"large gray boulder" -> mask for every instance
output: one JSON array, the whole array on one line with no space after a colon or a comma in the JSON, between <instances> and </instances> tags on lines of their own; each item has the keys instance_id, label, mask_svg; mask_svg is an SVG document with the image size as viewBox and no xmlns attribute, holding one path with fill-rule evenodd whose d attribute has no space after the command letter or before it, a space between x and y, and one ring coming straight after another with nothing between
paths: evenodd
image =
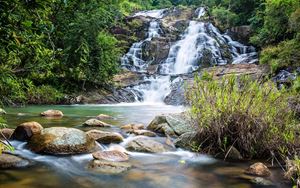
<instances>
[{"instance_id":1,"label":"large gray boulder","mask_svg":"<svg viewBox=\"0 0 300 188\"><path fill-rule=\"evenodd\" d=\"M192 123L190 123L190 119L188 115L184 113L179 113L181 114L171 114L156 116L148 126L147 129L150 130L167 135L174 136L179 136L183 134L188 132L192 132L196 130L192 125Z\"/></svg>"},{"instance_id":2,"label":"large gray boulder","mask_svg":"<svg viewBox=\"0 0 300 188\"><path fill-rule=\"evenodd\" d=\"M150 139L146 137L144 137L140 136L135 138L126 144L126 149L132 151L141 152L156 153L165 152L166 150L163 144L160 143L156 141Z\"/></svg>"},{"instance_id":3,"label":"large gray boulder","mask_svg":"<svg viewBox=\"0 0 300 188\"><path fill-rule=\"evenodd\" d=\"M84 132L78 129L71 128L57 127L47 128L42 131L41 134L35 135L32 137L28 143L29 148L35 152L51 154L55 155L66 154L76 154L87 153L93 151L95 147L95 143L94 139L89 136Z\"/></svg>"}]
</instances>

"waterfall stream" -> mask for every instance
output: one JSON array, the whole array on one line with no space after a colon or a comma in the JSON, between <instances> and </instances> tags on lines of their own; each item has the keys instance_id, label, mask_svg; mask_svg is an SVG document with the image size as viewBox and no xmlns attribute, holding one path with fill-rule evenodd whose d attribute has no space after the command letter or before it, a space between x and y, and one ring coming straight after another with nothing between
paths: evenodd
<instances>
[{"instance_id":1,"label":"waterfall stream","mask_svg":"<svg viewBox=\"0 0 300 188\"><path fill-rule=\"evenodd\" d=\"M198 69L205 64L208 64L212 66L217 65L248 63L257 63L257 53L254 47L250 46L246 46L232 39L229 35L221 33L212 23L205 21L205 17L208 13L204 7L201 7L195 10L195 15L193 19L189 21L188 27L184 31L179 40L171 44L167 58L159 64L158 68L155 74L151 75L145 75L143 84L128 88L134 95L137 102L152 103L161 103L171 90L170 87L172 84L170 77L183 74L189 74ZM147 68L151 62L143 60L143 44L146 42L150 42L155 38L159 38L163 32L160 25L165 16L167 16L167 9L160 10L155 10L138 12L132 16L134 17L141 16L150 19L147 36L144 40L134 43L127 54L124 55L121 60L121 65L125 68L134 72L147 73Z\"/></svg>"}]
</instances>

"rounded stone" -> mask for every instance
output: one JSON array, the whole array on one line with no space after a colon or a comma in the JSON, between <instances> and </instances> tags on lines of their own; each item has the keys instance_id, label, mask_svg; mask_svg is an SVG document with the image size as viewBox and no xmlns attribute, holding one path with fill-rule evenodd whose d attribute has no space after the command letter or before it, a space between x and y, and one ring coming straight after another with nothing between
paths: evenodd
<instances>
[{"instance_id":1,"label":"rounded stone","mask_svg":"<svg viewBox=\"0 0 300 188\"><path fill-rule=\"evenodd\" d=\"M245 170L245 174L247 174L257 176L270 176L271 174L271 173L267 166L260 162L256 163L255 163L249 167L249 168Z\"/></svg>"},{"instance_id":2,"label":"rounded stone","mask_svg":"<svg viewBox=\"0 0 300 188\"><path fill-rule=\"evenodd\" d=\"M94 158L94 159L110 161L120 162L124 161L128 161L129 159L128 155L127 155L124 153L116 150L113 150L109 151L99 151L92 154Z\"/></svg>"},{"instance_id":3,"label":"rounded stone","mask_svg":"<svg viewBox=\"0 0 300 188\"><path fill-rule=\"evenodd\" d=\"M62 117L63 116L63 112L59 110L55 110L52 109L45 111L41 113L41 116L52 117Z\"/></svg>"},{"instance_id":4,"label":"rounded stone","mask_svg":"<svg viewBox=\"0 0 300 188\"><path fill-rule=\"evenodd\" d=\"M28 166L30 163L29 161L20 157L10 154L8 154L4 153L0 155L0 169L15 168L19 168Z\"/></svg>"},{"instance_id":5,"label":"rounded stone","mask_svg":"<svg viewBox=\"0 0 300 188\"><path fill-rule=\"evenodd\" d=\"M96 141L102 144L105 144L118 143L122 142L124 138L123 137L121 134L113 132L109 132L97 130L91 130L85 133L88 135Z\"/></svg>"},{"instance_id":6,"label":"rounded stone","mask_svg":"<svg viewBox=\"0 0 300 188\"><path fill-rule=\"evenodd\" d=\"M17 127L14 132L12 136L12 139L15 139L21 141L27 141L34 135L40 134L43 129L42 125L37 122L31 121L32 122L27 122L23 123L18 126Z\"/></svg>"},{"instance_id":7,"label":"rounded stone","mask_svg":"<svg viewBox=\"0 0 300 188\"><path fill-rule=\"evenodd\" d=\"M94 150L96 145L94 139L89 136L84 132L78 129L61 127L53 127L44 129L40 135L34 135L28 143L29 148L35 152L51 154L56 155L60 155L77 154L86 153L90 152Z\"/></svg>"},{"instance_id":8,"label":"rounded stone","mask_svg":"<svg viewBox=\"0 0 300 188\"><path fill-rule=\"evenodd\" d=\"M83 123L84 126L97 127L110 127L110 125L97 119L90 119Z\"/></svg>"}]
</instances>

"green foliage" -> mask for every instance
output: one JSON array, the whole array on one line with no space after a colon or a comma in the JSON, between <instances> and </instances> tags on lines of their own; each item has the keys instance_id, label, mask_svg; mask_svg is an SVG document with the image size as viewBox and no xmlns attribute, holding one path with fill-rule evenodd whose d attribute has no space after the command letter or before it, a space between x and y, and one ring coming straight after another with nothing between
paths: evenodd
<instances>
[{"instance_id":1,"label":"green foliage","mask_svg":"<svg viewBox=\"0 0 300 188\"><path fill-rule=\"evenodd\" d=\"M58 103L63 99L64 95L57 90L51 86L45 85L36 87L32 86L27 88L27 103L34 104L56 104Z\"/></svg>"},{"instance_id":2,"label":"green foliage","mask_svg":"<svg viewBox=\"0 0 300 188\"><path fill-rule=\"evenodd\" d=\"M259 27L256 35L252 37L251 41L255 44L259 45L260 46L265 46L266 44L270 44L277 43L281 41L287 37L294 36L291 34L293 34L289 28L289 18L293 12L294 13L300 6L300 2L297 0L266 0L264 14L262 15L258 15L256 16L260 16L263 21L263 25L260 29ZM297 17L297 16L296 12L293 17Z\"/></svg>"},{"instance_id":3,"label":"green foliage","mask_svg":"<svg viewBox=\"0 0 300 188\"><path fill-rule=\"evenodd\" d=\"M272 46L266 48L261 52L260 63L263 64L268 64L271 68L272 73L274 73L281 69L287 68L288 67L296 69L296 68L300 66L300 41L296 39L292 39L294 40L285 41L278 44L280 45L274 46L276 47Z\"/></svg>"},{"instance_id":4,"label":"green foliage","mask_svg":"<svg viewBox=\"0 0 300 188\"><path fill-rule=\"evenodd\" d=\"M213 8L212 12L212 16L213 16L217 26L221 29L224 30L236 25L238 23L239 19L237 15L229 10L223 7L215 7L217 8Z\"/></svg>"},{"instance_id":5,"label":"green foliage","mask_svg":"<svg viewBox=\"0 0 300 188\"><path fill-rule=\"evenodd\" d=\"M14 151L14 149L10 144L8 141L3 141L0 139L0 156L3 152L4 151ZM1 128L5 128L7 126L6 123L5 119L0 115L0 138L5 138L3 139L6 140L5 136L2 134L1 129Z\"/></svg>"},{"instance_id":6,"label":"green foliage","mask_svg":"<svg viewBox=\"0 0 300 188\"><path fill-rule=\"evenodd\" d=\"M198 77L195 78L195 83L192 90L187 94L192 107L191 112L192 116L199 128L199 138L202 145L202 149L215 153L221 152L224 147L224 140L226 140L226 146L234 145L241 153L246 158L269 156L273 153L280 155L283 151L287 151L293 154L295 147L295 132L294 127L295 123L294 114L288 106L288 93L284 90L278 90L274 84L270 82L261 83L258 81L253 81L247 77L238 78L234 76L229 77L225 77L221 80L203 80Z\"/></svg>"}]
</instances>

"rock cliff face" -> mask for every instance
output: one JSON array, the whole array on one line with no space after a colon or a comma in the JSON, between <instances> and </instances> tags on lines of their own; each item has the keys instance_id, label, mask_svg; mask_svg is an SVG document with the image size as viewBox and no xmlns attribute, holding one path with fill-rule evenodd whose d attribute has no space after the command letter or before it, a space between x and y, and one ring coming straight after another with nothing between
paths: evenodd
<instances>
[{"instance_id":1,"label":"rock cliff face","mask_svg":"<svg viewBox=\"0 0 300 188\"><path fill-rule=\"evenodd\" d=\"M132 102L163 103L174 105L185 105L186 101L184 96L185 90L184 86L192 84L193 80L194 74L199 74L203 69L207 71L216 71L220 74L250 74L261 74L264 70L253 64L257 62L257 54L254 48L250 46L246 46L232 39L229 35L221 33L210 21L206 8L201 7L196 9L190 8L177 8L147 11L139 12L126 19L126 24L122 27L118 27L112 28L112 31L118 39L124 41L124 47L128 52L121 57L121 66L123 71L114 78L115 86L109 89L109 92L103 93L91 93L90 96L83 96L79 98L81 103L109 103ZM241 33L235 39L242 39L250 32L246 28L234 28L230 31L232 35ZM212 66L217 66L216 70L211 69Z\"/></svg>"}]
</instances>

